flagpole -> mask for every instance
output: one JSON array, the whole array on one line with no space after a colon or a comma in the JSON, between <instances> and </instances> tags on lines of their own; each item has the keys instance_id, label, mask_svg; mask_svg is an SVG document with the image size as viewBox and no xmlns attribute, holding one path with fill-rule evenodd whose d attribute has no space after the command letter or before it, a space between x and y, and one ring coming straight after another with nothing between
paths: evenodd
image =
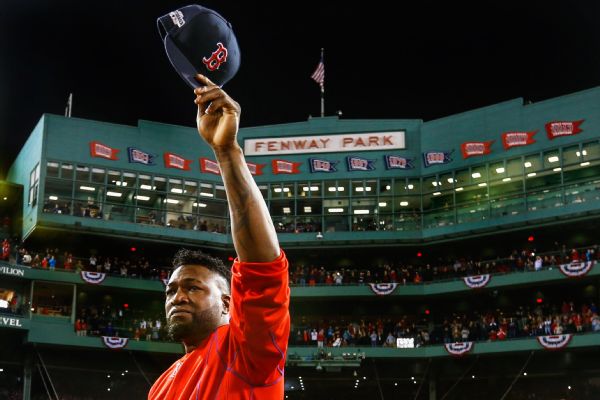
<instances>
[{"instance_id":1,"label":"flagpole","mask_svg":"<svg viewBox=\"0 0 600 400\"><path fill-rule=\"evenodd\" d=\"M321 91L321 117L324 117L325 103L325 91L324 78L320 85ZM324 48L322 48L321 51L321 62L324 62Z\"/></svg>"}]
</instances>

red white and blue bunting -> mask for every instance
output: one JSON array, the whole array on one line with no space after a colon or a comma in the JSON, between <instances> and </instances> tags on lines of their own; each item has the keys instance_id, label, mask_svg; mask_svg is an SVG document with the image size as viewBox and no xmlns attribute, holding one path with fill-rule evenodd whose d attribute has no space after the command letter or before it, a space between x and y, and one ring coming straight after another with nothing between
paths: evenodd
<instances>
[{"instance_id":1,"label":"red white and blue bunting","mask_svg":"<svg viewBox=\"0 0 600 400\"><path fill-rule=\"evenodd\" d=\"M463 278L464 282L468 287L472 289L481 288L485 287L490 281L491 279L491 275L489 274L485 274L481 275L471 276Z\"/></svg>"},{"instance_id":2,"label":"red white and blue bunting","mask_svg":"<svg viewBox=\"0 0 600 400\"><path fill-rule=\"evenodd\" d=\"M86 282L92 284L101 284L104 280L106 278L106 274L104 273L95 272L81 271L81 278Z\"/></svg>"},{"instance_id":3,"label":"red white and blue bunting","mask_svg":"<svg viewBox=\"0 0 600 400\"><path fill-rule=\"evenodd\" d=\"M468 353L472 350L474 346L474 342L457 342L455 343L448 343L444 344L445 350L450 354L454 356L462 356Z\"/></svg>"},{"instance_id":4,"label":"red white and blue bunting","mask_svg":"<svg viewBox=\"0 0 600 400\"><path fill-rule=\"evenodd\" d=\"M398 283L369 283L369 285L372 291L377 295L388 295L394 292L398 285Z\"/></svg>"},{"instance_id":5,"label":"red white and blue bunting","mask_svg":"<svg viewBox=\"0 0 600 400\"><path fill-rule=\"evenodd\" d=\"M128 343L128 338L112 337L106 336L102 336L102 341L105 346L111 349L121 349L125 347Z\"/></svg>"},{"instance_id":6,"label":"red white and blue bunting","mask_svg":"<svg viewBox=\"0 0 600 400\"><path fill-rule=\"evenodd\" d=\"M574 261L568 264L563 264L559 266L560 270L565 276L570 277L580 277L586 275L592 268L594 264L592 261Z\"/></svg>"},{"instance_id":7,"label":"red white and blue bunting","mask_svg":"<svg viewBox=\"0 0 600 400\"><path fill-rule=\"evenodd\" d=\"M537 339L540 344L543 347L548 350L558 350L563 348L567 346L572 338L572 334L562 334L560 335L537 336Z\"/></svg>"}]
</instances>

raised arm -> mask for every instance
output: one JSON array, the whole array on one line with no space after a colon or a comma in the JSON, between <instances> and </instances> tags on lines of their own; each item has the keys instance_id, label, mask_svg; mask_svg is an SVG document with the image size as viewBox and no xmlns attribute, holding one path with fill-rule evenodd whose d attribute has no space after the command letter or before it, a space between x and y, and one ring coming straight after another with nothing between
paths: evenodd
<instances>
[{"instance_id":1,"label":"raised arm","mask_svg":"<svg viewBox=\"0 0 600 400\"><path fill-rule=\"evenodd\" d=\"M241 109L238 103L234 100L218 86L202 75L198 75L197 80L204 85L194 91L196 95L195 102L198 106L197 123L198 130L201 136L212 148L219 164L227 196L231 218L231 227L234 244L239 260L245 262L270 262L277 258L280 253L279 246L275 230L266 205L258 188L246 164L242 149L237 142L237 138Z\"/></svg>"}]
</instances>

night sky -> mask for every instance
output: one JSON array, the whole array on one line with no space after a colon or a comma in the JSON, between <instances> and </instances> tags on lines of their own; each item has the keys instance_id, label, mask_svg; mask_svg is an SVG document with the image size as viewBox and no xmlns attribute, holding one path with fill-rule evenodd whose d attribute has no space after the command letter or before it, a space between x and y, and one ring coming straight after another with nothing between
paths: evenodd
<instances>
[{"instance_id":1,"label":"night sky","mask_svg":"<svg viewBox=\"0 0 600 400\"><path fill-rule=\"evenodd\" d=\"M560 6L548 2L506 1L468 7L457 2L407 1L365 2L355 8L350 2L322 1L297 2L209 1L198 3L216 10L232 23L242 52L242 65L236 77L224 87L242 105L242 127L302 121L320 114L320 88L310 77L319 60L321 47L325 47L326 91L326 115L333 115L340 109L346 119L381 118L413 118L425 121L520 97L535 102L600 85L600 1L564 1ZM138 119L190 126L195 124L194 94L171 67L156 28L156 18L191 2L183 1L0 0L0 180L4 177L19 150L43 113L63 114L69 92L74 93L73 116L135 126Z\"/></svg>"}]
</instances>

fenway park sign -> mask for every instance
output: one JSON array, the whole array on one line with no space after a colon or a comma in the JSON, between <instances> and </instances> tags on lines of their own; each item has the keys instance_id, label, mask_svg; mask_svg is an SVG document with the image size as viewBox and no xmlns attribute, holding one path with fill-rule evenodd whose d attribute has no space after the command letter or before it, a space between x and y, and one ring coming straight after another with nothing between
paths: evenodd
<instances>
[{"instance_id":1,"label":"fenway park sign","mask_svg":"<svg viewBox=\"0 0 600 400\"><path fill-rule=\"evenodd\" d=\"M367 151L401 149L405 149L405 131L396 131L392 132L360 133L351 134L323 135L293 137L272 137L244 140L244 155L249 156L289 154L319 153L355 151Z\"/></svg>"}]
</instances>

